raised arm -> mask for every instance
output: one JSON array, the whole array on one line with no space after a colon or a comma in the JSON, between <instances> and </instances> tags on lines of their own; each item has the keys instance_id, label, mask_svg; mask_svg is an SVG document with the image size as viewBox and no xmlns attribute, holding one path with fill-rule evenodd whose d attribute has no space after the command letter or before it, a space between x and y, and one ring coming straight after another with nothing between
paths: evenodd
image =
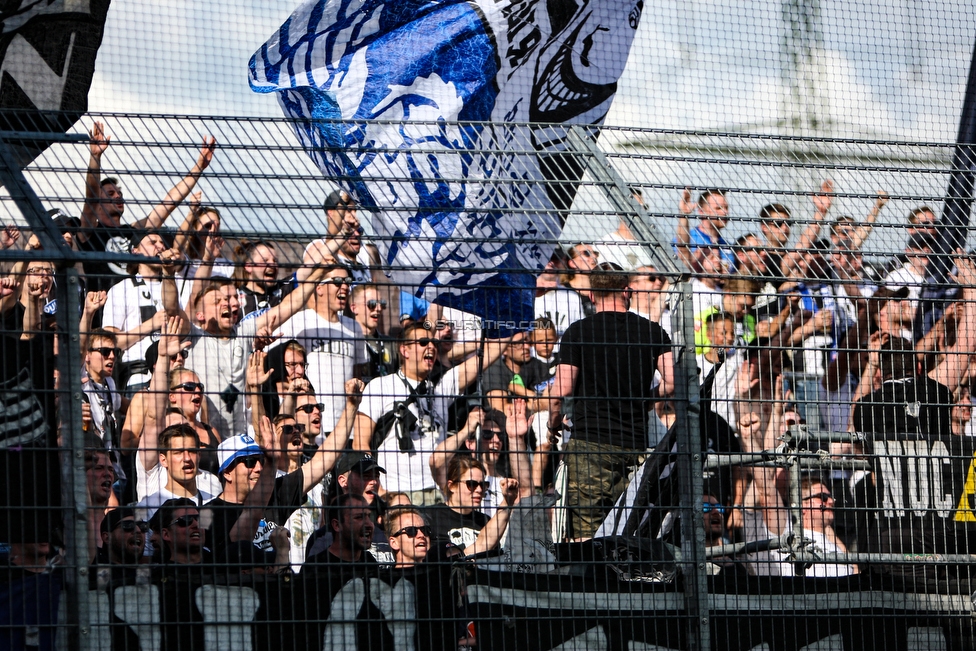
<instances>
[{"instance_id":1,"label":"raised arm","mask_svg":"<svg viewBox=\"0 0 976 651\"><path fill-rule=\"evenodd\" d=\"M196 162L184 178L179 181L153 209L146 218L140 220L134 224L138 228L158 229L176 208L193 190L200 177L210 164L213 157L215 145L215 139L210 136L205 136Z\"/></svg>"},{"instance_id":2,"label":"raised arm","mask_svg":"<svg viewBox=\"0 0 976 651\"><path fill-rule=\"evenodd\" d=\"M852 241L852 249L859 249L864 241L873 229L873 225L883 208L889 200L888 194L883 189L878 189L875 203L863 222L856 227Z\"/></svg>"},{"instance_id":3,"label":"raised arm","mask_svg":"<svg viewBox=\"0 0 976 651\"><path fill-rule=\"evenodd\" d=\"M182 320L178 317L170 317L160 333L157 358L148 390L147 407L142 435L139 442L139 459L147 473L159 464L158 435L165 429L166 411L169 392L169 372L170 358L189 346L191 342L181 342Z\"/></svg>"},{"instance_id":4,"label":"raised arm","mask_svg":"<svg viewBox=\"0 0 976 651\"><path fill-rule=\"evenodd\" d=\"M96 311L104 305L107 299L107 293L103 290L98 292L87 292L79 327L80 337L80 344L81 366L84 367L88 346L89 334L91 330L91 325L93 317Z\"/></svg>"},{"instance_id":5,"label":"raised arm","mask_svg":"<svg viewBox=\"0 0 976 651\"><path fill-rule=\"evenodd\" d=\"M91 229L97 226L99 212L103 209L100 203L101 195L100 179L101 171L101 157L110 144L111 136L106 136L104 132L104 125L96 120L93 124L90 134L90 155L88 167L86 174L85 202L80 218L82 229L78 234L78 239L83 242L87 240L88 234L84 229Z\"/></svg>"},{"instance_id":6,"label":"raised arm","mask_svg":"<svg viewBox=\"0 0 976 651\"><path fill-rule=\"evenodd\" d=\"M496 513L480 532L475 542L464 549L464 555L470 555L488 551L496 548L499 544L507 527L510 517L512 508L519 499L519 482L515 479L501 479L499 483L502 491L505 503L497 509Z\"/></svg>"},{"instance_id":7,"label":"raised arm","mask_svg":"<svg viewBox=\"0 0 976 651\"><path fill-rule=\"evenodd\" d=\"M479 408L474 408L469 413L465 424L460 431L444 440L433 450L428 463L435 483L441 491L445 491L447 484L447 467L452 456L464 446L464 442L475 432L478 425L483 423L485 413Z\"/></svg>"},{"instance_id":8,"label":"raised arm","mask_svg":"<svg viewBox=\"0 0 976 651\"><path fill-rule=\"evenodd\" d=\"M930 378L946 386L951 390L955 391L969 367L969 354L976 349L976 278L976 265L958 249L956 260L956 274L954 279L963 287L963 315L956 329L956 339L954 344L946 350L943 361L928 374Z\"/></svg>"},{"instance_id":9,"label":"raised arm","mask_svg":"<svg viewBox=\"0 0 976 651\"><path fill-rule=\"evenodd\" d=\"M512 339L512 337L501 339L495 339L486 341L483 359L478 356L473 356L458 366L458 390L463 393L469 385L477 378L479 371L487 368L500 358L503 353Z\"/></svg>"},{"instance_id":10,"label":"raised arm","mask_svg":"<svg viewBox=\"0 0 976 651\"><path fill-rule=\"evenodd\" d=\"M272 427L265 410L262 392L262 388L275 370L273 368L265 371L265 362L268 354L262 350L255 350L249 358L246 373L246 388L250 406L252 424L259 446L268 449L275 447Z\"/></svg>"},{"instance_id":11,"label":"raised arm","mask_svg":"<svg viewBox=\"0 0 976 651\"><path fill-rule=\"evenodd\" d=\"M41 326L41 313L43 305L44 289L44 281L37 279L29 279L24 290L26 306L23 318L21 340L27 340L32 339Z\"/></svg>"},{"instance_id":12,"label":"raised arm","mask_svg":"<svg viewBox=\"0 0 976 651\"><path fill-rule=\"evenodd\" d=\"M326 473L332 469L344 450L352 432L356 414L362 397L362 391L365 386L361 380L354 378L345 382L346 400L345 408L332 432L325 439L308 462L301 467L304 479L304 491L308 492L316 484L322 481Z\"/></svg>"},{"instance_id":13,"label":"raised arm","mask_svg":"<svg viewBox=\"0 0 976 651\"><path fill-rule=\"evenodd\" d=\"M526 401L515 399L512 404L512 412L506 419L506 432L508 443L508 454L512 475L518 481L520 496L524 498L533 494L533 473L526 440L530 425Z\"/></svg>"},{"instance_id":14,"label":"raised arm","mask_svg":"<svg viewBox=\"0 0 976 651\"><path fill-rule=\"evenodd\" d=\"M828 179L822 183L820 193L813 196L814 212L812 221L806 226L796 246L784 255L781 264L781 270L784 275L795 269L800 259L812 248L818 237L822 226L832 205L834 188L833 181Z\"/></svg>"},{"instance_id":15,"label":"raised arm","mask_svg":"<svg viewBox=\"0 0 976 651\"><path fill-rule=\"evenodd\" d=\"M679 205L679 213L675 247L678 256L686 265L690 269L694 269L694 258L690 246L690 227L688 215L692 213L695 207L690 188L685 188Z\"/></svg>"}]
</instances>

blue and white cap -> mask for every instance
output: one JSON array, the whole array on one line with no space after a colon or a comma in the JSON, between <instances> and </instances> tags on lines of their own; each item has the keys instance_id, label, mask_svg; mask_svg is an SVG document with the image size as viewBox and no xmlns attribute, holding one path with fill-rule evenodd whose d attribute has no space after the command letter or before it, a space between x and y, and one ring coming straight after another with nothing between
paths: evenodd
<instances>
[{"instance_id":1,"label":"blue and white cap","mask_svg":"<svg viewBox=\"0 0 976 651\"><path fill-rule=\"evenodd\" d=\"M249 434L243 434L226 439L220 443L218 447L219 473L222 474L234 463L243 458L252 456L263 455L264 451Z\"/></svg>"}]
</instances>

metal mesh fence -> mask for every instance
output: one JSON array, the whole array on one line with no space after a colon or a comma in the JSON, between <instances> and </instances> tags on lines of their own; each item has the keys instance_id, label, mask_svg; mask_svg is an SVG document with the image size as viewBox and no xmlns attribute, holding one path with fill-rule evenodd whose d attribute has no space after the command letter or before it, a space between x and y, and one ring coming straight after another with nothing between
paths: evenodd
<instances>
[{"instance_id":1,"label":"metal mesh fence","mask_svg":"<svg viewBox=\"0 0 976 651\"><path fill-rule=\"evenodd\" d=\"M419 123L437 137L414 138L408 151L373 144L352 151L357 160L385 159L381 168L324 181L293 137L300 121L107 114L86 116L22 170L14 153L42 137L29 119L4 136L2 339L4 614L1 633L8 648L539 648L932 649L973 647L970 565L976 491L970 386L976 269L968 253L968 195L947 191L968 167L968 149L947 144L764 136L541 124ZM343 122L312 126L367 131L399 124Z\"/></svg>"}]
</instances>

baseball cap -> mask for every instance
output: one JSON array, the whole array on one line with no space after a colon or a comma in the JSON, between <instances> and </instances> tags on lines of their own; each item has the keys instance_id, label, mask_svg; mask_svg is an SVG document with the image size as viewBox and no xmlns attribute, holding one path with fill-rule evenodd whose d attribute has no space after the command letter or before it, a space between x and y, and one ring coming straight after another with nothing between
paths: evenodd
<instances>
[{"instance_id":1,"label":"baseball cap","mask_svg":"<svg viewBox=\"0 0 976 651\"><path fill-rule=\"evenodd\" d=\"M340 207L353 206L355 205L355 201L349 193L342 189L331 192L324 201L323 208L326 210L334 209Z\"/></svg>"},{"instance_id":2,"label":"baseball cap","mask_svg":"<svg viewBox=\"0 0 976 651\"><path fill-rule=\"evenodd\" d=\"M336 475L342 475L350 471L354 470L359 474L364 474L374 469L385 474L386 470L378 465L373 456L368 453L358 452L350 452L343 455L340 459L336 467Z\"/></svg>"},{"instance_id":3,"label":"baseball cap","mask_svg":"<svg viewBox=\"0 0 976 651\"><path fill-rule=\"evenodd\" d=\"M252 456L263 455L264 451L255 441L251 436L244 434L231 437L221 442L218 447L219 473L223 473L234 463L240 459Z\"/></svg>"}]
</instances>

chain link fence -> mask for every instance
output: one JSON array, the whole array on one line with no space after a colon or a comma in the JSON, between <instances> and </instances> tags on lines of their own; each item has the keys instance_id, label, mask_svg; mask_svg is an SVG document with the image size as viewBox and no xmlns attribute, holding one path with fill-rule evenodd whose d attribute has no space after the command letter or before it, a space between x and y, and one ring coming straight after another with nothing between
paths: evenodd
<instances>
[{"instance_id":1,"label":"chain link fence","mask_svg":"<svg viewBox=\"0 0 976 651\"><path fill-rule=\"evenodd\" d=\"M296 121L90 113L62 137L41 136L31 123L2 136L2 395L5 585L0 630L5 648L201 649L249 648L750 649L973 649L970 571L976 502L971 388L976 276L968 240L968 196L946 196L951 179L968 172L968 149L947 144L529 124L421 123L402 148L371 142L353 153L387 165L325 180L294 140ZM371 132L398 124L320 123L315 128ZM20 167L15 147L49 145L29 166Z\"/></svg>"}]
</instances>

